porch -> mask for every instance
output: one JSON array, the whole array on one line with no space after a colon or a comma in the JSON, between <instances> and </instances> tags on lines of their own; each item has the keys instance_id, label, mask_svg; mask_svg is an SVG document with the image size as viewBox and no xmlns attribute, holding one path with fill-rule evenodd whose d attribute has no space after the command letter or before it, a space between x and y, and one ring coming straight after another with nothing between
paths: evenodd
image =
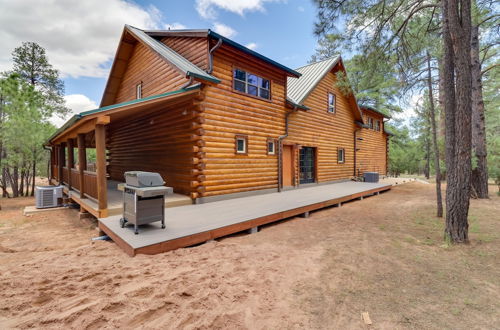
<instances>
[{"instance_id":1,"label":"porch","mask_svg":"<svg viewBox=\"0 0 500 330\"><path fill-rule=\"evenodd\" d=\"M131 256L138 254L155 254L193 245L245 230L255 229L259 226L301 214L308 215L308 212L334 205L340 206L343 202L375 195L391 189L391 185L379 183L349 182L344 182L320 185L299 189L238 198L202 204L183 206L165 209L165 219L166 229L162 229L159 222L139 227L139 234L135 235L133 229L129 227L121 228L119 223L120 215L99 218L99 228L112 238L115 243Z\"/></svg>"}]
</instances>

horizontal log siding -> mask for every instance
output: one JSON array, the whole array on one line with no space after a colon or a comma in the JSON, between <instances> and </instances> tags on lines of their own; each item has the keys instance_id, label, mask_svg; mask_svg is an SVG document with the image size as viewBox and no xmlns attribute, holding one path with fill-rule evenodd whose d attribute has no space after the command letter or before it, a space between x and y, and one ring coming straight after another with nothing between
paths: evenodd
<instances>
[{"instance_id":1,"label":"horizontal log siding","mask_svg":"<svg viewBox=\"0 0 500 330\"><path fill-rule=\"evenodd\" d=\"M124 181L124 172L135 170L156 172L160 173L167 186L173 187L175 192L188 195L192 192L193 172L192 174L193 164L197 162L195 146L197 137L194 124L199 117L191 101L184 103L147 114L138 115L119 122L113 122L109 125L107 146L108 150L108 172L112 180Z\"/></svg>"},{"instance_id":2,"label":"horizontal log siding","mask_svg":"<svg viewBox=\"0 0 500 330\"><path fill-rule=\"evenodd\" d=\"M166 37L161 40L164 44L168 46L191 62L199 67L203 70L208 70L208 42L206 37Z\"/></svg>"},{"instance_id":3,"label":"horizontal log siding","mask_svg":"<svg viewBox=\"0 0 500 330\"><path fill-rule=\"evenodd\" d=\"M355 117L347 99L335 85L335 75L330 71L322 80L305 100L304 104L311 109L307 112L299 111L291 115L289 121L289 137L284 140L287 143L294 143L305 146L317 147L317 176L318 182L323 182L341 179L349 178L353 175L354 159L353 148L354 150L354 143ZM333 92L336 96L336 114L327 113L327 108L328 92ZM345 148L345 163L341 164L337 164L337 148Z\"/></svg>"},{"instance_id":4,"label":"horizontal log siding","mask_svg":"<svg viewBox=\"0 0 500 330\"><path fill-rule=\"evenodd\" d=\"M143 98L179 89L188 80L166 61L141 43L137 43L135 46L122 79L115 99L114 104L136 99L136 85L142 82L142 96Z\"/></svg>"},{"instance_id":5,"label":"horizontal log siding","mask_svg":"<svg viewBox=\"0 0 500 330\"><path fill-rule=\"evenodd\" d=\"M224 45L215 51L213 75L220 79L221 83L214 86L209 86L205 88L203 136L206 168L204 170L205 179L203 183L205 191L200 195L204 197L269 188L277 188L277 155L267 155L267 139L272 138L276 139L284 133L285 99L285 77L283 72L277 71L268 65L254 58L249 58L244 54ZM265 78L271 80L271 102L233 92L232 85L232 75L233 65ZM235 154L235 135L248 135L247 155Z\"/></svg>"},{"instance_id":6,"label":"horizontal log siding","mask_svg":"<svg viewBox=\"0 0 500 330\"><path fill-rule=\"evenodd\" d=\"M364 139L358 142L358 148L359 149L357 156L357 168L360 174L364 172L377 172L382 175L386 175L387 164L386 163L386 144L387 136L383 131L383 118L381 117L372 116L375 125L376 120L380 120L381 124L381 131L376 131L371 129L363 128L358 134L358 136ZM365 114L364 119L367 124L368 120Z\"/></svg>"}]
</instances>

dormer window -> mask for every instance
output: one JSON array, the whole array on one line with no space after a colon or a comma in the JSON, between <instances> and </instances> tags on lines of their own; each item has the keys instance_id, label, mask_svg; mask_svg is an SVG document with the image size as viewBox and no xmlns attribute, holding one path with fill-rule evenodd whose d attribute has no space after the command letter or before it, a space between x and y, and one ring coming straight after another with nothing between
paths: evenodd
<instances>
[{"instance_id":1,"label":"dormer window","mask_svg":"<svg viewBox=\"0 0 500 330\"><path fill-rule=\"evenodd\" d=\"M377 120L375 124L375 129L376 131L380 131L381 129L381 125L380 120Z\"/></svg>"},{"instance_id":2,"label":"dormer window","mask_svg":"<svg viewBox=\"0 0 500 330\"><path fill-rule=\"evenodd\" d=\"M370 129L374 129L374 127L373 118L369 117L368 120L368 125Z\"/></svg>"},{"instance_id":3,"label":"dormer window","mask_svg":"<svg viewBox=\"0 0 500 330\"><path fill-rule=\"evenodd\" d=\"M233 87L235 91L247 94L253 96L269 100L271 96L270 91L270 81L254 74L245 71L240 69L233 69Z\"/></svg>"},{"instance_id":4,"label":"dormer window","mask_svg":"<svg viewBox=\"0 0 500 330\"><path fill-rule=\"evenodd\" d=\"M328 93L328 112L331 113L336 113L336 101L335 94L331 93Z\"/></svg>"},{"instance_id":5,"label":"dormer window","mask_svg":"<svg viewBox=\"0 0 500 330\"><path fill-rule=\"evenodd\" d=\"M142 97L142 82L136 85L136 99L141 99Z\"/></svg>"}]
</instances>

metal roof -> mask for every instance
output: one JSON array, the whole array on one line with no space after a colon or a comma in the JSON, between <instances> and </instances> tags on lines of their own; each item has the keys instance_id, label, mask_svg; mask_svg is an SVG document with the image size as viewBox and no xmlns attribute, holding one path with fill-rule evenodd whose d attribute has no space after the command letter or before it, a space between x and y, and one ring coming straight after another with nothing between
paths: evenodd
<instances>
[{"instance_id":1,"label":"metal roof","mask_svg":"<svg viewBox=\"0 0 500 330\"><path fill-rule=\"evenodd\" d=\"M318 62L307 65L295 70L303 75L299 78L293 78L291 77L287 78L287 96L294 104L302 104L306 98L310 93L323 78L337 64L340 59L340 55Z\"/></svg>"},{"instance_id":2,"label":"metal roof","mask_svg":"<svg viewBox=\"0 0 500 330\"><path fill-rule=\"evenodd\" d=\"M367 105L359 104L358 104L360 108L362 108L370 110L378 114L379 114L388 119L392 118L391 117L383 112L378 110L375 108Z\"/></svg>"},{"instance_id":3,"label":"metal roof","mask_svg":"<svg viewBox=\"0 0 500 330\"><path fill-rule=\"evenodd\" d=\"M220 83L220 80L204 71L170 48L161 42L153 38L144 31L129 25L125 25L125 28L134 36L148 46L166 60L176 67L187 76L204 80L216 83Z\"/></svg>"},{"instance_id":4,"label":"metal roof","mask_svg":"<svg viewBox=\"0 0 500 330\"><path fill-rule=\"evenodd\" d=\"M46 142L48 145L50 141L64 131L81 119L87 116L106 111L130 105L153 100L160 98L177 94L181 94L193 90L198 89L202 86L199 83L194 85L184 88L177 90L155 95L146 98L136 99L95 109L82 112L74 115L64 124L51 135Z\"/></svg>"},{"instance_id":5,"label":"metal roof","mask_svg":"<svg viewBox=\"0 0 500 330\"><path fill-rule=\"evenodd\" d=\"M208 36L212 37L216 39L221 39L225 43L248 54L260 59L267 63L268 63L287 72L293 76L300 77L301 75L300 73L277 62L240 44L213 31L209 29L184 29L180 30L147 30L143 31L148 35L154 37L182 36L191 37L201 37Z\"/></svg>"}]
</instances>

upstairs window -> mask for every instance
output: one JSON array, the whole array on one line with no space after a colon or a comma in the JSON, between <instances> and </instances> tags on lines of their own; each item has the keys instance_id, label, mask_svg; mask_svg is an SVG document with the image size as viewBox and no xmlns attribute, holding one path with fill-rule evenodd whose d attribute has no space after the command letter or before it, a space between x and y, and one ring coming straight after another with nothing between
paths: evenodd
<instances>
[{"instance_id":1,"label":"upstairs window","mask_svg":"<svg viewBox=\"0 0 500 330\"><path fill-rule=\"evenodd\" d=\"M254 74L244 71L240 69L234 69L233 74L233 86L234 90L243 93L251 95L257 97L269 100L270 98L270 81Z\"/></svg>"},{"instance_id":2,"label":"upstairs window","mask_svg":"<svg viewBox=\"0 0 500 330\"><path fill-rule=\"evenodd\" d=\"M331 93L328 93L328 112L331 113L336 113L336 101L335 94Z\"/></svg>"},{"instance_id":3,"label":"upstairs window","mask_svg":"<svg viewBox=\"0 0 500 330\"><path fill-rule=\"evenodd\" d=\"M370 129L374 129L374 127L373 118L370 118L369 116L368 120L368 124Z\"/></svg>"},{"instance_id":4,"label":"upstairs window","mask_svg":"<svg viewBox=\"0 0 500 330\"><path fill-rule=\"evenodd\" d=\"M243 135L236 135L235 138L235 150L236 154L241 154L246 155L247 153L247 143L248 139L247 136Z\"/></svg>"},{"instance_id":5,"label":"upstairs window","mask_svg":"<svg viewBox=\"0 0 500 330\"><path fill-rule=\"evenodd\" d=\"M376 131L380 131L381 129L381 124L379 120L376 121L375 129Z\"/></svg>"},{"instance_id":6,"label":"upstairs window","mask_svg":"<svg viewBox=\"0 0 500 330\"><path fill-rule=\"evenodd\" d=\"M343 148L337 148L338 154L338 162L339 164L343 164L345 161L345 149Z\"/></svg>"},{"instance_id":7,"label":"upstairs window","mask_svg":"<svg viewBox=\"0 0 500 330\"><path fill-rule=\"evenodd\" d=\"M136 85L136 99L141 99L142 97L142 82Z\"/></svg>"}]
</instances>

